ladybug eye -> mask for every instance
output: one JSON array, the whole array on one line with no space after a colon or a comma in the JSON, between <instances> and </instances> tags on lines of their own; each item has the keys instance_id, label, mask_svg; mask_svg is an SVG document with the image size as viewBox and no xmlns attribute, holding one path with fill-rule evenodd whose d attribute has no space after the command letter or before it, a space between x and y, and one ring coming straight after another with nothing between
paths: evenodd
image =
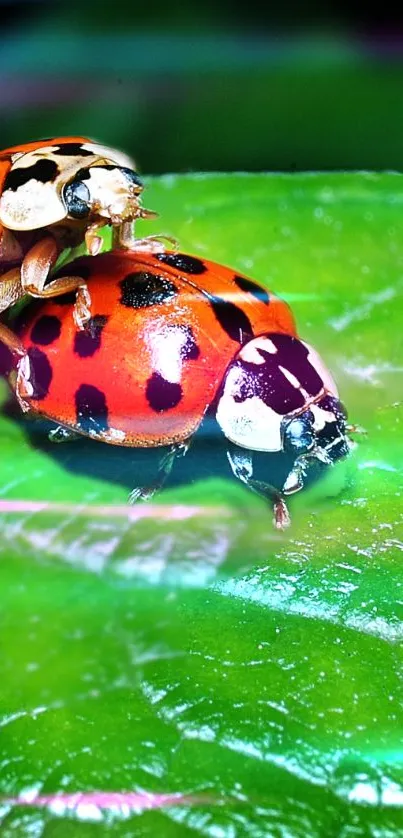
<instances>
[{"instance_id":1,"label":"ladybug eye","mask_svg":"<svg viewBox=\"0 0 403 838\"><path fill-rule=\"evenodd\" d=\"M87 217L90 212L90 193L86 185L81 181L75 181L65 186L63 193L63 197L68 214L73 218L81 219Z\"/></svg>"},{"instance_id":2,"label":"ladybug eye","mask_svg":"<svg viewBox=\"0 0 403 838\"><path fill-rule=\"evenodd\" d=\"M312 428L314 421L314 417L311 411L307 411L304 415L291 420L286 427L284 431L284 447L301 453L310 449L314 443L314 436Z\"/></svg>"}]
</instances>

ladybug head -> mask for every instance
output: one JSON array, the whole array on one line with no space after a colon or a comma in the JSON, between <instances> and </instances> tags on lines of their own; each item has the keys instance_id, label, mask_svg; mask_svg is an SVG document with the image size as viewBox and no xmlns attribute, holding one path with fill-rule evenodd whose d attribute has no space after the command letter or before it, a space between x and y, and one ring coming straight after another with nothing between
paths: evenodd
<instances>
[{"instance_id":1,"label":"ladybug head","mask_svg":"<svg viewBox=\"0 0 403 838\"><path fill-rule=\"evenodd\" d=\"M306 407L299 415L291 418L285 417L282 421L282 434L284 453L291 456L292 467L283 486L284 494L291 494L301 489L307 477L313 476L326 466L334 464L338 460L348 455L353 444L347 436L347 414L343 405L338 398L325 392L322 398Z\"/></svg>"},{"instance_id":2,"label":"ladybug head","mask_svg":"<svg viewBox=\"0 0 403 838\"><path fill-rule=\"evenodd\" d=\"M139 198L143 190L143 184L136 172L129 168L115 165L94 163L77 171L72 179L63 186L62 193L62 198L68 218L84 220L88 218L101 217L107 219L112 225L118 225L126 221L133 221L142 214Z\"/></svg>"},{"instance_id":3,"label":"ladybug head","mask_svg":"<svg viewBox=\"0 0 403 838\"><path fill-rule=\"evenodd\" d=\"M307 475L347 455L352 445L347 436L346 412L338 397L337 388L330 374L313 348L291 335L269 333L253 339L241 349L227 369L218 397L217 420L227 438L235 444L253 451L284 453L289 471L282 489L286 495L301 489Z\"/></svg>"}]
</instances>

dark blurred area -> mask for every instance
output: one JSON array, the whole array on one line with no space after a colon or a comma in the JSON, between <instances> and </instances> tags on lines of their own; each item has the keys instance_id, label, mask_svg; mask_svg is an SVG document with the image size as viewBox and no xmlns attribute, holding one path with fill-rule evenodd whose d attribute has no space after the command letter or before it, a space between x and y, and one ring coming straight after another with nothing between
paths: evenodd
<instances>
[{"instance_id":1,"label":"dark blurred area","mask_svg":"<svg viewBox=\"0 0 403 838\"><path fill-rule=\"evenodd\" d=\"M233 170L403 169L403 13L384 6L366 9L364 17L355 3L289 2L262 5L261 0L240 4L204 0L203 4L148 3L62 2L43 0L0 1L1 27L0 56L1 147L53 135L82 134L130 152L144 173Z\"/></svg>"}]
</instances>

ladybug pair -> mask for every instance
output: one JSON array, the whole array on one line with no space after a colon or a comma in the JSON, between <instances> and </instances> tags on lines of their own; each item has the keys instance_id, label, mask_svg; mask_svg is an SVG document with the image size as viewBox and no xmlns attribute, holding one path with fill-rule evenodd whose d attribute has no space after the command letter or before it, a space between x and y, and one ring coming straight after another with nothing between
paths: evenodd
<instances>
[{"instance_id":1,"label":"ladybug pair","mask_svg":"<svg viewBox=\"0 0 403 838\"><path fill-rule=\"evenodd\" d=\"M6 238L11 227L18 243L20 239L16 225L17 207L26 204L24 232L38 237L21 260L0 277L0 290L11 269L18 288L17 299L25 293L52 298L33 310L24 310L18 336L0 335L20 357L13 380L19 403L58 423L50 438L60 442L82 435L114 445L166 448L155 483L133 489L131 501L148 498L163 484L178 456L183 456L204 418L216 423L226 439L228 461L234 475L273 506L275 526L281 529L290 523L285 497L301 489L312 470L325 467L348 454L350 446L346 417L335 383L315 351L297 337L295 322L287 305L255 282L220 265L185 254L165 251L154 239L140 241L132 238L132 220L152 215L140 207L141 182L124 157L82 139L70 138L12 150L11 165L3 181L0 216ZM85 237L90 253L96 254L99 226L112 223L119 251L79 258L47 280L53 261L35 263L44 241L52 239L55 252ZM283 456L287 472L280 488L271 483L273 455ZM43 162L56 164L52 201L40 188L46 184ZM37 285L25 284L26 271L42 275ZM86 160L78 161L78 150L89 152ZM263 476L256 473L263 457ZM32 167L31 175L42 173L42 178L26 177ZM64 170L59 160L69 160ZM30 186L18 196L19 187Z\"/></svg>"}]
</instances>

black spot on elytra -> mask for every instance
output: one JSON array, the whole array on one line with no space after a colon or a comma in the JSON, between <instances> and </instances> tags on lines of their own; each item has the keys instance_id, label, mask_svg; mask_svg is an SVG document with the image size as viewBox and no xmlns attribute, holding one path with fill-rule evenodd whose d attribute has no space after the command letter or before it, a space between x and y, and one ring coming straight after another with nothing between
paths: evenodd
<instances>
[{"instance_id":1,"label":"black spot on elytra","mask_svg":"<svg viewBox=\"0 0 403 838\"><path fill-rule=\"evenodd\" d=\"M99 434L104 431L108 431L108 410L104 393L93 385L87 384L82 384L77 390L75 395L76 415L77 425L85 432L89 434Z\"/></svg>"},{"instance_id":2,"label":"black spot on elytra","mask_svg":"<svg viewBox=\"0 0 403 838\"><path fill-rule=\"evenodd\" d=\"M254 282L242 276L236 275L234 277L234 281L243 292L248 293L254 296L257 300L266 304L270 304L270 296L266 290Z\"/></svg>"},{"instance_id":3,"label":"black spot on elytra","mask_svg":"<svg viewBox=\"0 0 403 838\"><path fill-rule=\"evenodd\" d=\"M79 143L64 143L66 144L61 144L55 147L59 156L78 156L82 157L89 156L93 156L96 152L88 150L83 148L83 144Z\"/></svg>"},{"instance_id":4,"label":"black spot on elytra","mask_svg":"<svg viewBox=\"0 0 403 838\"><path fill-rule=\"evenodd\" d=\"M177 293L177 288L173 283L162 276L144 271L139 271L128 274L119 284L122 292L120 300L121 304L127 307L138 308L144 308L156 305L162 305L174 297Z\"/></svg>"},{"instance_id":5,"label":"black spot on elytra","mask_svg":"<svg viewBox=\"0 0 403 838\"><path fill-rule=\"evenodd\" d=\"M156 258L161 262L175 268L179 271L193 275L200 275L206 272L207 268L203 261L195 257L186 254L178 253L161 253L156 254Z\"/></svg>"},{"instance_id":6,"label":"black spot on elytra","mask_svg":"<svg viewBox=\"0 0 403 838\"><path fill-rule=\"evenodd\" d=\"M146 396L151 408L156 412L162 412L173 408L178 405L182 397L182 388L180 384L169 382L162 376L158 372L154 372L148 380L146 387Z\"/></svg>"},{"instance_id":7,"label":"black spot on elytra","mask_svg":"<svg viewBox=\"0 0 403 838\"><path fill-rule=\"evenodd\" d=\"M80 331L76 331L74 338L74 351L79 357L84 358L93 356L100 347L102 335L102 331L108 320L108 317L103 315L97 315L89 319L84 330Z\"/></svg>"},{"instance_id":8,"label":"black spot on elytra","mask_svg":"<svg viewBox=\"0 0 403 838\"><path fill-rule=\"evenodd\" d=\"M308 359L308 350L298 339L291 336L279 334L270 334L268 336L277 349L277 353L270 353L259 346L258 352L265 363L258 364L238 359L234 365L238 372L237 391L233 396L235 402L242 402L249 398L256 396L280 415L285 415L301 408L305 405L306 399L299 388L293 386L280 368L281 367L291 373L297 380L301 388L307 392L309 396L317 396L324 386L322 380Z\"/></svg>"},{"instance_id":9,"label":"black spot on elytra","mask_svg":"<svg viewBox=\"0 0 403 838\"><path fill-rule=\"evenodd\" d=\"M231 339L241 344L253 337L253 332L251 324L246 314L235 304L219 297L208 294L208 297L216 317L221 326Z\"/></svg>"},{"instance_id":10,"label":"black spot on elytra","mask_svg":"<svg viewBox=\"0 0 403 838\"><path fill-rule=\"evenodd\" d=\"M28 167L15 168L9 172L4 182L3 191L10 189L14 191L28 182L33 179L43 183L47 183L53 181L59 171L59 167L55 161L47 159L43 159Z\"/></svg>"},{"instance_id":11,"label":"black spot on elytra","mask_svg":"<svg viewBox=\"0 0 403 838\"><path fill-rule=\"evenodd\" d=\"M196 342L194 337L192 328L189 326L183 326L179 327L186 336L186 341L181 348L180 353L182 360L196 360L200 355L200 350Z\"/></svg>"},{"instance_id":12,"label":"black spot on elytra","mask_svg":"<svg viewBox=\"0 0 403 838\"><path fill-rule=\"evenodd\" d=\"M30 361L30 380L33 390L31 398L37 400L43 399L47 396L52 378L52 367L46 354L41 350L36 347L30 347L27 353Z\"/></svg>"},{"instance_id":13,"label":"black spot on elytra","mask_svg":"<svg viewBox=\"0 0 403 838\"><path fill-rule=\"evenodd\" d=\"M38 319L32 328L30 337L33 343L45 346L49 345L59 338L61 330L61 322L56 316L44 315Z\"/></svg>"}]
</instances>

